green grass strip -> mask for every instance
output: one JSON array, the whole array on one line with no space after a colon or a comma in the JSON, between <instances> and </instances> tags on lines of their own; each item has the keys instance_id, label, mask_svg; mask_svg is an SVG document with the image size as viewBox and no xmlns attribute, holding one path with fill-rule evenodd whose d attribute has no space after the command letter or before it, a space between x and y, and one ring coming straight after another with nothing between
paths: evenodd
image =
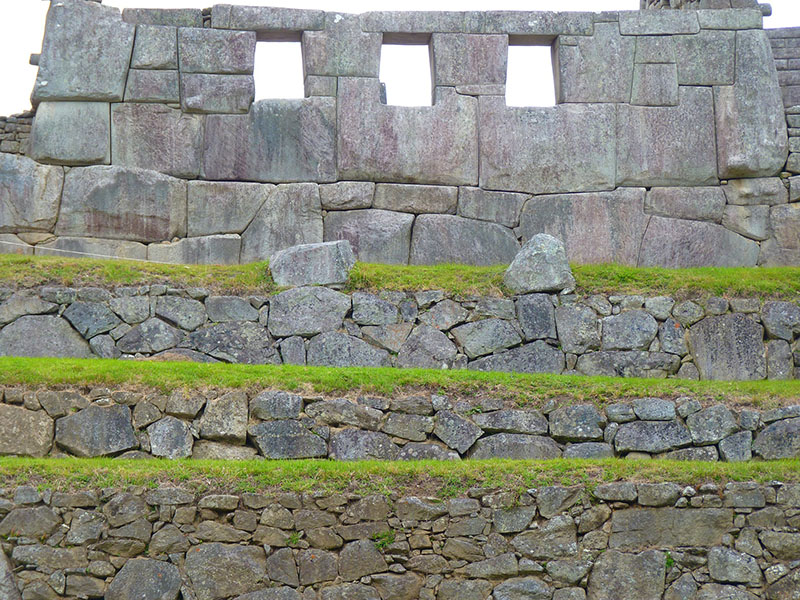
<instances>
[{"instance_id":1,"label":"green grass strip","mask_svg":"<svg viewBox=\"0 0 800 600\"><path fill-rule=\"evenodd\" d=\"M278 291L268 274L266 262L227 266L211 265L166 265L131 261L37 256L0 255L0 285L31 287L48 284L75 286L89 285L122 286L162 283L178 287L205 287L214 292L270 294ZM614 265L574 265L578 294L588 295L600 293L655 295L668 295L677 297L731 296L796 299L800 291L800 267L752 268L701 268L685 269L639 268ZM348 289L412 291L438 289L453 295L502 295L507 292L501 282L505 266L481 267L462 265L406 266L357 263L352 274Z\"/></svg>"},{"instance_id":2,"label":"green grass strip","mask_svg":"<svg viewBox=\"0 0 800 600\"><path fill-rule=\"evenodd\" d=\"M100 386L107 385L142 386L168 392L177 388L266 388L330 394L394 394L424 392L479 399L489 397L516 401L521 405L538 406L551 399L586 401L600 405L620 399L650 396L675 397L684 395L764 408L795 403L800 396L800 380L735 382L593 377L566 375L487 373L464 370L441 370L374 368L334 368L282 365L201 364L186 362L163 362L78 359L0 357L0 385L52 386L59 385Z\"/></svg>"},{"instance_id":3,"label":"green grass strip","mask_svg":"<svg viewBox=\"0 0 800 600\"><path fill-rule=\"evenodd\" d=\"M708 482L749 481L765 482L774 480L793 482L800 480L800 460L737 463L683 462L661 460L639 461L621 459L528 461L520 460L387 462L383 461L339 462L323 460L270 461L121 460L117 459L37 459L0 457L0 486L11 487L24 484L57 490L66 490L141 485L151 488L174 485L193 489L199 492L248 492L297 491L352 492L364 494L422 494L446 498L456 496L475 486L480 486L520 491L547 485L569 485L581 483L591 487L599 483L611 481L656 482L670 481L692 485Z\"/></svg>"}]
</instances>

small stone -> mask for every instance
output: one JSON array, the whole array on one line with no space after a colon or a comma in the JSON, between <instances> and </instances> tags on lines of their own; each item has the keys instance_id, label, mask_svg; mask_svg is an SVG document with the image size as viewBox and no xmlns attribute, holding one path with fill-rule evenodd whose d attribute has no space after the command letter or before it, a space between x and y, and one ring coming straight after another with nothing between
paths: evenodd
<instances>
[{"instance_id":1,"label":"small stone","mask_svg":"<svg viewBox=\"0 0 800 600\"><path fill-rule=\"evenodd\" d=\"M575 288L575 281L568 263L564 246L558 239L546 234L536 234L525 243L506 271L503 282L514 292L520 294L535 292L561 292L565 290L569 291Z\"/></svg>"}]
</instances>

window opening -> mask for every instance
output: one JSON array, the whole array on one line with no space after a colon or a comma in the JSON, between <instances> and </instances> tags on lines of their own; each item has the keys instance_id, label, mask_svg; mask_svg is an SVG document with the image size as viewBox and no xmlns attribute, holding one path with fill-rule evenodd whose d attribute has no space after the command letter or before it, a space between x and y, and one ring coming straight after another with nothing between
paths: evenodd
<instances>
[{"instance_id":1,"label":"window opening","mask_svg":"<svg viewBox=\"0 0 800 600\"><path fill-rule=\"evenodd\" d=\"M305 97L304 91L303 68L301 43L297 41L259 41L256 45L254 74L255 86L255 100L274 99L296 99Z\"/></svg>"},{"instance_id":2,"label":"window opening","mask_svg":"<svg viewBox=\"0 0 800 600\"><path fill-rule=\"evenodd\" d=\"M508 52L506 91L506 106L527 107L547 107L556 105L552 49L550 45L509 45Z\"/></svg>"},{"instance_id":3,"label":"window opening","mask_svg":"<svg viewBox=\"0 0 800 600\"><path fill-rule=\"evenodd\" d=\"M385 87L385 104L403 106L432 106L432 85L429 44L425 43L419 44L383 44L381 50L380 73L380 81Z\"/></svg>"}]
</instances>

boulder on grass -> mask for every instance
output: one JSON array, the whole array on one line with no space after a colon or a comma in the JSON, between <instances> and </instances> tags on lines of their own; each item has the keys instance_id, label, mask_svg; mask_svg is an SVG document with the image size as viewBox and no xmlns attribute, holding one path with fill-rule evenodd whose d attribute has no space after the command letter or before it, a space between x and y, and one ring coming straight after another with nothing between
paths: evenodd
<instances>
[{"instance_id":1,"label":"boulder on grass","mask_svg":"<svg viewBox=\"0 0 800 600\"><path fill-rule=\"evenodd\" d=\"M563 243L556 238L547 234L537 234L525 243L505 272L504 283L514 292L518 294L526 294L536 292L569 292L575 289L575 281L570 268Z\"/></svg>"}]
</instances>

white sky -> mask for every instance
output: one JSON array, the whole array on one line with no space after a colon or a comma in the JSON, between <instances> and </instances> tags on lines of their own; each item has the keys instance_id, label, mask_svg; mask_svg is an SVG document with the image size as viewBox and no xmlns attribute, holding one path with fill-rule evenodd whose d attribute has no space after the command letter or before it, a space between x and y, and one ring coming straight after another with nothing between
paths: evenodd
<instances>
[{"instance_id":1,"label":"white sky","mask_svg":"<svg viewBox=\"0 0 800 600\"><path fill-rule=\"evenodd\" d=\"M45 17L49 2L41 0L1 0L4 17L0 22L0 82L0 115L9 115L26 109L30 106L29 99L37 68L28 65L29 54L40 52ZM633 10L639 8L639 0L510 0L271 0L224 0L224 3L234 4L281 6L357 13L373 10L553 10ZM271 78L263 79L256 73L257 97L278 96L273 91L264 89L264 83L275 79L294 76L295 95L302 78L296 70L299 55L283 54L281 60L264 59L260 49L257 59L257 70L272 70ZM214 4L213 0L105 0L105 4L122 8L196 8ZM800 2L796 0L772 0L773 16L765 20L765 27L800 26ZM422 84L398 83L393 87L389 84L389 100L394 103L425 103L430 84L423 79ZM395 68L395 76L419 75L423 65L408 69L409 59L401 57L383 65L384 69ZM544 104L552 93L549 87L532 89L523 85L521 93L536 92ZM508 69L524 66L512 56ZM397 91L406 93L404 97L397 97ZM274 72L278 65L283 67L280 72Z\"/></svg>"}]
</instances>

